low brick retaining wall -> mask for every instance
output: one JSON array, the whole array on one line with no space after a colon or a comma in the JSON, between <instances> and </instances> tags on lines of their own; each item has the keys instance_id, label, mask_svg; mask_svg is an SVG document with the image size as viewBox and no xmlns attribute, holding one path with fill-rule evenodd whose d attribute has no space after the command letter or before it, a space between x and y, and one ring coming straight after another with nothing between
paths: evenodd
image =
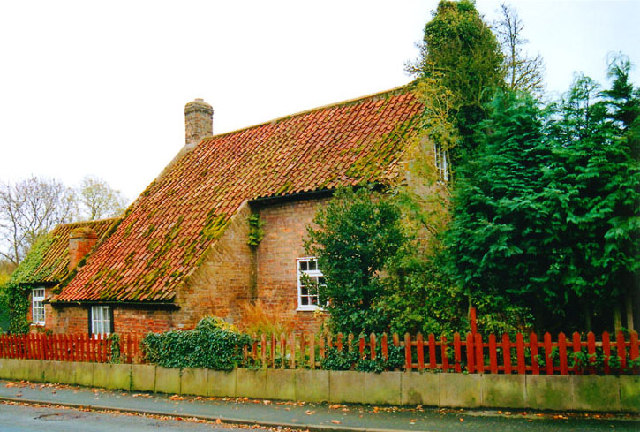
<instances>
[{"instance_id":1,"label":"low brick retaining wall","mask_svg":"<svg viewBox=\"0 0 640 432\"><path fill-rule=\"evenodd\" d=\"M474 408L503 408L570 411L640 412L640 376L592 376L588 375L552 376L428 373L408 372L384 372L379 374L350 371L334 371L303 369L238 369L228 372L200 369L168 369L149 365L111 364L33 360L18 360L0 359L0 379L60 383L104 388L216 397L242 397L272 399L297 400L312 402L355 403L386 405L415 405Z\"/></svg>"}]
</instances>

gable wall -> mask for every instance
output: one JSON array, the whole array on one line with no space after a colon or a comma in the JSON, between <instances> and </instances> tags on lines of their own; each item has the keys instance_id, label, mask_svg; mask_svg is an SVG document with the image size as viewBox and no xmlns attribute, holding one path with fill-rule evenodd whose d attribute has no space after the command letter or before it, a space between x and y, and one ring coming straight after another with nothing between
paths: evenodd
<instances>
[{"instance_id":1,"label":"gable wall","mask_svg":"<svg viewBox=\"0 0 640 432\"><path fill-rule=\"evenodd\" d=\"M318 208L327 204L328 198L286 202L262 207L253 211L258 212L263 223L264 237L254 252L247 244L249 233L248 218L253 210L247 205L243 205L231 220L222 237L215 243L202 263L176 295L177 310L155 310L122 306L114 307L114 331L121 334L131 333L144 334L150 331L159 332L174 329L192 329L205 315L215 315L242 328L245 321L245 306L257 295L267 314L278 320L292 324L296 330L314 331L318 329L323 319L323 314L306 311L297 311L297 276L296 259L306 256L304 246L307 225L311 223ZM87 306L68 306L47 309L47 327L57 333L86 333L88 328L87 317ZM252 282L252 270L257 273Z\"/></svg>"},{"instance_id":2,"label":"gable wall","mask_svg":"<svg viewBox=\"0 0 640 432\"><path fill-rule=\"evenodd\" d=\"M249 206L244 204L232 218L222 237L215 242L202 264L198 267L189 280L179 291L176 302L180 309L173 314L174 324L177 328L193 328L201 318L207 315L214 315L222 318L229 322L237 323L241 319L242 305L248 302L251 297L251 273L252 263L251 250L247 243L249 232L248 218L251 213Z\"/></svg>"},{"instance_id":3,"label":"gable wall","mask_svg":"<svg viewBox=\"0 0 640 432\"><path fill-rule=\"evenodd\" d=\"M328 203L329 198L298 201L291 201L263 207L259 210L260 218L264 225L264 236L257 249L257 291L259 300L271 311L278 314L282 320L293 320L297 330L313 331L318 329L323 319L323 314L316 313L309 311L296 311L297 305L297 259L307 256L304 249L304 240L307 234L306 227L311 224L317 210Z\"/></svg>"}]
</instances>

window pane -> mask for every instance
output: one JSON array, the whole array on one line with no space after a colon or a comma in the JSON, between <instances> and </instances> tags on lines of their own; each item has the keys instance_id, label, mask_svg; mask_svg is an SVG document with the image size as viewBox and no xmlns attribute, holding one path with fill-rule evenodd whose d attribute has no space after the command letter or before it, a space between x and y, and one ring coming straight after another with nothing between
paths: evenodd
<instances>
[{"instance_id":1,"label":"window pane","mask_svg":"<svg viewBox=\"0 0 640 432\"><path fill-rule=\"evenodd\" d=\"M306 261L299 261L299 264L300 270L305 271L308 269L308 262Z\"/></svg>"},{"instance_id":2,"label":"window pane","mask_svg":"<svg viewBox=\"0 0 640 432\"><path fill-rule=\"evenodd\" d=\"M317 262L314 260L310 260L308 264L309 264L309 270L316 270L317 266Z\"/></svg>"}]
</instances>

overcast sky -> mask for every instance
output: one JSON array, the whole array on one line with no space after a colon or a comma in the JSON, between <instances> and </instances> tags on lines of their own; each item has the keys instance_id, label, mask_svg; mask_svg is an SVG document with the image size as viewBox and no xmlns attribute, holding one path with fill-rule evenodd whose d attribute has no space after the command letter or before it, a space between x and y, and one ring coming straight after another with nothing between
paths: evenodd
<instances>
[{"instance_id":1,"label":"overcast sky","mask_svg":"<svg viewBox=\"0 0 640 432\"><path fill-rule=\"evenodd\" d=\"M183 106L198 96L214 105L214 133L231 131L299 111L392 88L412 80L403 70L404 62L416 58L424 26L438 2L434 0L412 0L234 1L117 1L0 1L0 181L15 181L32 175L56 178L73 187L87 174L101 177L133 200L184 145ZM558 94L567 90L575 71L581 71L604 84L607 53L621 51L640 64L640 1L511 0L524 22L529 51L544 56L548 91ZM489 22L495 18L500 1L477 0L477 7ZM632 76L637 84L639 75L636 69Z\"/></svg>"}]
</instances>

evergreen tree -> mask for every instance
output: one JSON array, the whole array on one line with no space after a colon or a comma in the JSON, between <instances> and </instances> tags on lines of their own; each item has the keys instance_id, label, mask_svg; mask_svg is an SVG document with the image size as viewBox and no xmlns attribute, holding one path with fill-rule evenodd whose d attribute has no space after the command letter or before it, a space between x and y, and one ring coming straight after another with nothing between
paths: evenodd
<instances>
[{"instance_id":1,"label":"evergreen tree","mask_svg":"<svg viewBox=\"0 0 640 432\"><path fill-rule=\"evenodd\" d=\"M484 22L471 0L451 1L442 0L432 18L425 26L423 43L420 57L414 65L409 65L408 70L420 78L435 79L438 85L450 90L455 96L456 105L452 111L452 121L459 129L462 135L461 147L452 153L453 159L458 160L457 155L466 153L474 148L474 143L471 139L473 126L485 117L484 104L491 100L494 89L504 85L502 63L503 59L498 41L488 26Z\"/></svg>"},{"instance_id":2,"label":"evergreen tree","mask_svg":"<svg viewBox=\"0 0 640 432\"><path fill-rule=\"evenodd\" d=\"M482 123L476 137L479 147L476 157L461 168L453 204L453 218L446 238L453 272L458 282L464 289L472 304L479 308L480 323L485 329L501 331L525 326L527 322L527 306L546 303L547 295L537 289L535 280L541 276L549 265L540 236L543 222L539 216L547 211L538 198L543 186L541 167L549 163L551 154L543 141L541 114L530 96L501 93L493 100L491 117Z\"/></svg>"},{"instance_id":3,"label":"evergreen tree","mask_svg":"<svg viewBox=\"0 0 640 432\"><path fill-rule=\"evenodd\" d=\"M520 313L526 320L529 312L535 316L535 325L546 330L599 329L612 328L613 311L620 311L620 305L625 301L628 327L633 323L633 301L638 299L640 216L640 166L635 149L638 141L638 91L628 84L628 64L616 62L609 68L614 80L611 90L600 92L596 83L588 78L579 76L563 101L545 113L538 110L532 100L524 96L501 95L494 100L491 117L480 125L476 138L479 144L478 156L464 167L454 199L453 219L447 237L454 276L483 314L492 312L492 307L502 312L507 324L514 325L508 319ZM617 312L616 327L622 322Z\"/></svg>"}]
</instances>

